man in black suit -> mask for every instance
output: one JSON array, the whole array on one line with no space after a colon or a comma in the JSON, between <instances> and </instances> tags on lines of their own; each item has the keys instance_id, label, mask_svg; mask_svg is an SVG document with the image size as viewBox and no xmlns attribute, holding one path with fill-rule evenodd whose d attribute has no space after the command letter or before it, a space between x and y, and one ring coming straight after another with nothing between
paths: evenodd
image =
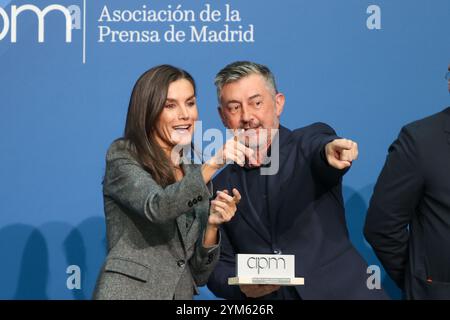
<instances>
[{"instance_id":1,"label":"man in black suit","mask_svg":"<svg viewBox=\"0 0 450 320\"><path fill-rule=\"evenodd\" d=\"M366 219L364 235L372 246L388 274L404 292L407 299L450 299L450 107L440 112L424 119L414 122L403 127L397 139L390 147L386 162L376 184ZM446 78L450 92L450 65Z\"/></svg>"},{"instance_id":2,"label":"man in black suit","mask_svg":"<svg viewBox=\"0 0 450 320\"><path fill-rule=\"evenodd\" d=\"M255 150L254 159L249 159L244 167L237 164L228 165L213 181L214 190L238 188L242 195L235 218L221 229L222 243L220 260L208 282L209 289L219 297L230 299L258 298L267 299L376 299L385 297L383 290L370 290L367 285L367 265L352 245L348 237L341 188L342 177L357 157L357 144L350 140L339 138L331 127L320 122L292 131L278 124L284 106L285 96L277 90L273 75L267 67L251 62L235 62L222 69L216 77L219 102L219 112L225 126L230 129L244 129L244 143ZM295 254L295 276L305 278L305 286L246 285L228 286L227 279L236 275L235 257L236 253L261 254ZM264 130L279 129L274 135ZM271 173L271 167L278 169ZM277 147L271 142L278 141Z\"/></svg>"}]
</instances>

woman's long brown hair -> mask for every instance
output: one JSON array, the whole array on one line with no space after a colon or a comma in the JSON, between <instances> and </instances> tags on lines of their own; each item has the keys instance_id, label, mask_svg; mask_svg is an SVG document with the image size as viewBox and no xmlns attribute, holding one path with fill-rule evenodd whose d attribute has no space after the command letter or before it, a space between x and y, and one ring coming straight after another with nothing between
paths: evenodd
<instances>
[{"instance_id":1,"label":"woman's long brown hair","mask_svg":"<svg viewBox=\"0 0 450 320\"><path fill-rule=\"evenodd\" d=\"M184 70L168 65L160 65L149 70L140 76L135 85L132 92L129 104L124 135L124 139L131 142L137 160L147 172L149 172L157 183L164 187L175 182L175 178L170 160L159 145L155 139L155 132L159 118L165 106L166 102L169 85L173 82L182 79L188 80L192 85L194 89L194 95L196 91L195 81L189 73Z\"/></svg>"}]
</instances>

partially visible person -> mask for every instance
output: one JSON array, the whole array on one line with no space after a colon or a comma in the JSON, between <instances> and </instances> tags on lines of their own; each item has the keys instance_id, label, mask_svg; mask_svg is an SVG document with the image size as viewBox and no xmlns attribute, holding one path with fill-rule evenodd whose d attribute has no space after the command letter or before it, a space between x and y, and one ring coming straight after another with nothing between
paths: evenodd
<instances>
[{"instance_id":1,"label":"partially visible person","mask_svg":"<svg viewBox=\"0 0 450 320\"><path fill-rule=\"evenodd\" d=\"M350 140L340 138L331 127L323 123L317 123L291 131L279 124L286 97L277 90L273 74L267 67L253 62L239 61L226 66L217 75L215 81L219 103L219 113L225 126L232 130L245 130L244 143L255 151L252 159L248 159L244 167L234 164L228 166L214 178L214 188L218 190L238 188L243 194L235 219L221 226L222 236L220 261L209 279L208 287L217 296L228 299L382 299L386 297L382 289L370 290L367 286L367 264L355 249L349 239L342 196L342 178L359 154L357 144ZM295 254L295 276L305 278L305 286L244 285L228 286L228 278L236 276L236 261L234 256L239 253L254 254ZM276 174L267 174L269 167L277 167L275 161L279 164ZM273 141L278 141L279 148L278 161L277 156L278 149ZM265 161L270 154L271 162Z\"/></svg>"},{"instance_id":2,"label":"partially visible person","mask_svg":"<svg viewBox=\"0 0 450 320\"><path fill-rule=\"evenodd\" d=\"M440 112L409 124L403 127L398 137L389 148L389 153L381 173L377 181L367 214L364 232L365 236L389 275L403 291L406 299L450 299L450 107ZM449 93L450 91L450 64L446 76Z\"/></svg>"},{"instance_id":3,"label":"partially visible person","mask_svg":"<svg viewBox=\"0 0 450 320\"><path fill-rule=\"evenodd\" d=\"M103 183L103 192L108 244L108 255L99 275L93 299L191 299L198 291L197 287L205 284L218 259L220 242L219 225L232 219L241 196L236 188L231 193L218 191L215 199L210 202L212 187L210 183L213 174L222 166L222 160L239 161L237 150L251 155L246 147L233 140L229 141L210 162L214 164L185 164L186 155L174 151L176 146L191 144L195 121L198 117L194 79L185 71L165 64L148 70L137 80L130 99L124 137L113 142L106 155L106 170Z\"/></svg>"}]
</instances>

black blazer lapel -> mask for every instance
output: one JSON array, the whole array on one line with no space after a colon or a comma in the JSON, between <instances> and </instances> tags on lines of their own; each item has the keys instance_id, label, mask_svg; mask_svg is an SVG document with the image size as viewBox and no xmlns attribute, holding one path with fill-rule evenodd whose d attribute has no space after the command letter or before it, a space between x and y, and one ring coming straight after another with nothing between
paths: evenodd
<instances>
[{"instance_id":1,"label":"black blazer lapel","mask_svg":"<svg viewBox=\"0 0 450 320\"><path fill-rule=\"evenodd\" d=\"M271 230L271 235L273 240L276 241L276 234L278 217L278 212L286 194L285 189L288 184L288 180L293 177L292 172L293 162L295 158L295 152L290 152L292 148L292 140L291 131L284 127L280 126L279 133L279 169L277 174L273 175L269 175L267 180L268 202L269 215Z\"/></svg>"},{"instance_id":2,"label":"black blazer lapel","mask_svg":"<svg viewBox=\"0 0 450 320\"><path fill-rule=\"evenodd\" d=\"M443 111L445 116L444 129L444 131L447 135L447 141L450 145L450 107Z\"/></svg>"},{"instance_id":3,"label":"black blazer lapel","mask_svg":"<svg viewBox=\"0 0 450 320\"><path fill-rule=\"evenodd\" d=\"M236 164L233 164L231 169L230 180L229 186L236 188L241 193L242 197L241 201L238 205L238 212L251 228L257 233L266 241L270 244L271 240L269 231L252 205L248 198L248 194L249 194L247 186L245 182L245 177L243 176L245 172L242 168L238 168Z\"/></svg>"}]
</instances>

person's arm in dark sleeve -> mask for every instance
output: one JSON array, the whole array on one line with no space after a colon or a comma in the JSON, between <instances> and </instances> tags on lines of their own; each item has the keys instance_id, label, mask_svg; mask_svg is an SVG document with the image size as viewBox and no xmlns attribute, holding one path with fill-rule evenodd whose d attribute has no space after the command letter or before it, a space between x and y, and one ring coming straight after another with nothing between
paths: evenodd
<instances>
[{"instance_id":1,"label":"person's arm in dark sleeve","mask_svg":"<svg viewBox=\"0 0 450 320\"><path fill-rule=\"evenodd\" d=\"M218 297L226 299L245 299L245 296L237 285L228 285L228 278L236 276L236 269L235 252L227 236L225 228L221 227L220 233L221 235L221 239L220 258L215 268L210 277L207 285L210 290Z\"/></svg>"},{"instance_id":2,"label":"person's arm in dark sleeve","mask_svg":"<svg viewBox=\"0 0 450 320\"><path fill-rule=\"evenodd\" d=\"M334 140L341 139L331 127L324 123L315 123L308 127L302 140L302 148L305 152L305 156L310 159L313 173L325 186L334 186L340 183L344 174L348 171L349 168L343 169L337 169L328 164L325 153L325 146Z\"/></svg>"},{"instance_id":3,"label":"person's arm in dark sleeve","mask_svg":"<svg viewBox=\"0 0 450 320\"><path fill-rule=\"evenodd\" d=\"M372 247L387 272L400 288L404 288L404 279L405 267L408 257L409 224L416 208L422 196L424 180L420 166L420 157L413 136L409 130L404 128L397 139L390 147L386 161L375 187L366 218L364 232L365 237Z\"/></svg>"}]
</instances>

